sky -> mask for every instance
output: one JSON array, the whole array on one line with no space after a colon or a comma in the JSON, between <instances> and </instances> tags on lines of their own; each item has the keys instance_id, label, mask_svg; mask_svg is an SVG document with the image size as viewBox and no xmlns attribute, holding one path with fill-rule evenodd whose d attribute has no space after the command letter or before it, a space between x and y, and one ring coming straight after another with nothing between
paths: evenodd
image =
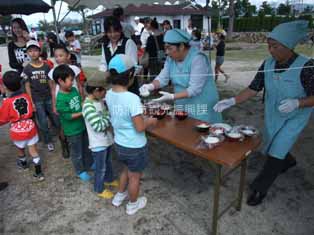
<instances>
[{"instance_id":1,"label":"sky","mask_svg":"<svg viewBox=\"0 0 314 235\"><path fill-rule=\"evenodd\" d=\"M27 16L23 15L22 18L26 21L27 25L31 27L33 26L37 26L38 21L41 20L48 20L46 21L51 22L53 21L53 17L52 10L50 10L47 14L41 13L31 14L33 15ZM63 3L62 6L60 14L60 20L67 12L68 8L66 3ZM75 19L81 20L81 16L77 13L75 13L71 12L66 18ZM259 6L264 0L250 0L251 3L255 5ZM100 6L96 9L92 11L88 12L91 14L94 14L102 10L104 8ZM58 14L60 3L58 0L55 8L56 10L56 14ZM274 2L278 3L285 2L285 0L273 0L267 2ZM196 0L198 3L203 4L207 1L205 0ZM304 0L304 3L313 3L313 0ZM50 5L50 0L44 0L44 1Z\"/></svg>"}]
</instances>

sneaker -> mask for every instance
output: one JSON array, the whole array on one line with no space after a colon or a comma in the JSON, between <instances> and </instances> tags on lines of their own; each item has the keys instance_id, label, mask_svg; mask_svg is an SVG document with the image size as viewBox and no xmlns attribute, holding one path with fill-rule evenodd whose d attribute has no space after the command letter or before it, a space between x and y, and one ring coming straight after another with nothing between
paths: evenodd
<instances>
[{"instance_id":1,"label":"sneaker","mask_svg":"<svg viewBox=\"0 0 314 235\"><path fill-rule=\"evenodd\" d=\"M121 192L116 193L112 201L112 205L117 206L115 207L119 207L128 196L128 192L126 191L122 193L119 193Z\"/></svg>"},{"instance_id":2,"label":"sneaker","mask_svg":"<svg viewBox=\"0 0 314 235\"><path fill-rule=\"evenodd\" d=\"M127 205L126 206L126 212L128 215L132 215L136 213L139 210L145 207L147 203L147 198L145 197L139 197L136 202L133 203L129 201Z\"/></svg>"},{"instance_id":3,"label":"sneaker","mask_svg":"<svg viewBox=\"0 0 314 235\"><path fill-rule=\"evenodd\" d=\"M54 151L54 145L52 143L48 143L47 146L48 151Z\"/></svg>"},{"instance_id":4,"label":"sneaker","mask_svg":"<svg viewBox=\"0 0 314 235\"><path fill-rule=\"evenodd\" d=\"M17 162L17 166L19 169L28 170L29 168L27 161L25 161L18 159Z\"/></svg>"},{"instance_id":5,"label":"sneaker","mask_svg":"<svg viewBox=\"0 0 314 235\"><path fill-rule=\"evenodd\" d=\"M78 175L81 180L86 182L90 180L91 178L91 177L88 173L84 171L85 172L83 172Z\"/></svg>"},{"instance_id":6,"label":"sneaker","mask_svg":"<svg viewBox=\"0 0 314 235\"><path fill-rule=\"evenodd\" d=\"M98 196L105 199L109 199L113 198L114 195L113 192L109 191L111 190L106 189L101 193L97 194L97 196Z\"/></svg>"},{"instance_id":7,"label":"sneaker","mask_svg":"<svg viewBox=\"0 0 314 235\"><path fill-rule=\"evenodd\" d=\"M111 182L105 182L104 185L109 187L110 186L115 187L119 187L119 181L117 180L115 180Z\"/></svg>"},{"instance_id":8,"label":"sneaker","mask_svg":"<svg viewBox=\"0 0 314 235\"><path fill-rule=\"evenodd\" d=\"M37 179L35 180L41 181L45 180L43 173L34 173L33 176Z\"/></svg>"}]
</instances>

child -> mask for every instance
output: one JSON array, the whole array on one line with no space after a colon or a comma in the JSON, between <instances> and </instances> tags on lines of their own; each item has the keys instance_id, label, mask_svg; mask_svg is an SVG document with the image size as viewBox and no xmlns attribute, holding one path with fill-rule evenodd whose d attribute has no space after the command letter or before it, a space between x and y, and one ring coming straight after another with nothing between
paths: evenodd
<instances>
[{"instance_id":1,"label":"child","mask_svg":"<svg viewBox=\"0 0 314 235\"><path fill-rule=\"evenodd\" d=\"M72 31L68 31L65 33L65 37L67 41L67 42L69 45L69 51L74 54L77 58L77 62L80 68L81 66L81 47L80 43L75 37L74 33Z\"/></svg>"},{"instance_id":2,"label":"child","mask_svg":"<svg viewBox=\"0 0 314 235\"><path fill-rule=\"evenodd\" d=\"M82 181L86 181L90 180L90 177L86 171L88 167L90 162L88 148L88 142L86 130L83 117L82 116L82 100L77 90L73 85L73 81L75 75L72 69L67 65L63 64L55 68L53 74L53 79L60 87L59 91L56 98L56 107L59 114L60 119L64 134L69 143L70 149L70 157L72 161L76 173Z\"/></svg>"},{"instance_id":3,"label":"child","mask_svg":"<svg viewBox=\"0 0 314 235\"><path fill-rule=\"evenodd\" d=\"M82 97L84 93L79 81L79 75L81 71L78 67L74 65L69 65L70 64L70 56L71 56L67 48L62 45L57 45L54 50L54 54L57 65L66 64L68 64L71 69L72 69L75 75L73 82L73 86L77 89ZM52 88L51 92L52 94L52 99L54 105L55 103L55 99L57 94L59 90L59 85L55 83L53 84L55 84ZM53 76L54 69L51 69L48 75L50 79L54 81ZM55 110L55 105L54 107L54 112Z\"/></svg>"},{"instance_id":4,"label":"child","mask_svg":"<svg viewBox=\"0 0 314 235\"><path fill-rule=\"evenodd\" d=\"M118 54L109 62L110 80L112 84L112 89L109 90L106 95L106 101L110 113L112 126L113 125L115 146L117 153L118 160L124 164L123 170L120 176L120 181L119 190L112 200L112 204L115 206L120 206L125 199L129 196L129 201L126 207L126 214L131 215L145 207L147 201L146 197L138 197L139 192L140 180L143 171L148 163L147 140L145 136L145 131L147 127L155 125L157 120L154 118L143 119L143 109L140 100L138 96L128 91L128 87L132 82L135 69L131 58L123 54Z\"/></svg>"},{"instance_id":5,"label":"child","mask_svg":"<svg viewBox=\"0 0 314 235\"><path fill-rule=\"evenodd\" d=\"M44 49L43 48L40 55L40 59L49 66L50 69L53 69L54 65L54 64L49 58L48 60L48 55L46 50Z\"/></svg>"},{"instance_id":6,"label":"child","mask_svg":"<svg viewBox=\"0 0 314 235\"><path fill-rule=\"evenodd\" d=\"M44 180L44 176L42 172L41 165L41 160L39 155L37 151L36 144L38 141L38 136L36 127L35 123L32 119L33 113L33 108L31 100L29 96L21 91L21 79L18 72L13 71L9 71L4 74L3 79L4 85L8 92L11 92L11 96L3 101L2 105L0 108L0 125L2 125L10 122L10 137L13 142L17 148L18 154L17 166L22 169L28 169L28 165L24 150L26 146L28 146L28 150L33 162L35 166L35 172L33 176L40 181Z\"/></svg>"},{"instance_id":7,"label":"child","mask_svg":"<svg viewBox=\"0 0 314 235\"><path fill-rule=\"evenodd\" d=\"M58 65L65 64L69 64L70 62L70 54L66 47L60 44L56 46L54 50L54 54L56 62ZM51 69L48 75L51 80L52 80L54 85L51 88L53 110L53 112L57 114L56 107L56 96L58 92L59 88L59 85L54 82L53 77L53 73L54 69ZM83 97L83 91L79 81L79 76L81 69L76 66L72 65L68 65L73 71L75 75L75 79L73 81L73 86L77 89L79 90L81 96ZM63 158L67 158L69 157L69 153L68 144L66 139L64 136L62 128L60 128L60 138L62 150L62 154Z\"/></svg>"},{"instance_id":8,"label":"child","mask_svg":"<svg viewBox=\"0 0 314 235\"><path fill-rule=\"evenodd\" d=\"M40 60L40 49L39 44L36 40L31 40L27 42L26 51L31 60L31 61L23 70L21 75L24 80L26 92L30 96L37 119L39 127L43 134L44 139L44 143L47 145L48 151L53 151L54 147L48 125L48 115L55 127L59 129L59 123L58 119L52 110L51 89L52 85L52 81L49 79L48 74L50 70L49 66Z\"/></svg>"},{"instance_id":9,"label":"child","mask_svg":"<svg viewBox=\"0 0 314 235\"><path fill-rule=\"evenodd\" d=\"M103 100L105 95L105 91L106 81L102 78L92 78L87 81L86 91L88 95L84 102L83 107L83 114L88 134L89 140L89 148L91 149L93 158L96 166L94 187L94 191L99 194L97 196L107 199L113 198L113 193L107 189L104 190L104 183L108 183L105 185L118 186L118 182L113 180L113 175L111 157L111 146L113 143L112 135L108 127L110 126L109 119L109 114L104 105Z\"/></svg>"},{"instance_id":10,"label":"child","mask_svg":"<svg viewBox=\"0 0 314 235\"><path fill-rule=\"evenodd\" d=\"M82 87L84 87L84 85L86 81L86 76L82 68L79 69L81 70L78 76L79 79L78 79L81 86ZM70 64L75 66L79 66L77 62L77 57L72 53L70 53Z\"/></svg>"}]
</instances>

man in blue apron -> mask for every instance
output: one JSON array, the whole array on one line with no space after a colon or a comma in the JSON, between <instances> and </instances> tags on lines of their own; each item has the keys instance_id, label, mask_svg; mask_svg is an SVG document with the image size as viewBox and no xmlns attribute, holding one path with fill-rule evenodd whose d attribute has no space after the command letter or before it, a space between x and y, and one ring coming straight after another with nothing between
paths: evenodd
<instances>
[{"instance_id":1,"label":"man in blue apron","mask_svg":"<svg viewBox=\"0 0 314 235\"><path fill-rule=\"evenodd\" d=\"M164 39L165 46L165 50L168 56L165 63L164 67L158 76L154 79L152 83L143 85L140 89L140 94L143 96L148 96L150 91L167 86L170 80L174 87L174 93L170 93L162 91L159 93L163 96L152 101L156 102L162 102L174 100L176 109L188 112L189 116L202 121L211 123L222 122L221 114L214 111L212 108L219 99L217 90L213 78L211 66L207 56L188 44L192 37L187 33L178 29L174 29L166 32Z\"/></svg>"},{"instance_id":2,"label":"man in blue apron","mask_svg":"<svg viewBox=\"0 0 314 235\"><path fill-rule=\"evenodd\" d=\"M296 166L296 161L289 152L293 146L302 130L304 129L309 120L314 102L314 60L295 53L294 50L295 46L306 37L308 25L308 22L299 20L278 25L268 36L268 48L271 56L264 61L257 74L249 87L245 89L236 96L232 98L219 101L214 107L215 111L220 112L234 105L245 101L254 96L260 91L264 89L265 93L265 114L264 123L265 127L263 153L268 156L265 164L262 170L250 186L250 193L247 200L247 205L254 206L260 204L265 197L268 190L277 177L291 167Z\"/></svg>"}]
</instances>

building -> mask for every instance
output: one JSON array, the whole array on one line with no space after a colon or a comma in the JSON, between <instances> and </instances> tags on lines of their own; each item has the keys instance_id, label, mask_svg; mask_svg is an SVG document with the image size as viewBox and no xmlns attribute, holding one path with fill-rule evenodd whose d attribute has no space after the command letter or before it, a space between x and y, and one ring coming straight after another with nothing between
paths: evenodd
<instances>
[{"instance_id":1,"label":"building","mask_svg":"<svg viewBox=\"0 0 314 235\"><path fill-rule=\"evenodd\" d=\"M188 20L191 18L193 26L197 28L202 32L207 33L211 28L211 22L210 11L205 8L201 6L196 4L186 3L187 4L173 5L151 5L143 4L139 6L132 5L128 5L124 10L125 16L125 21L135 25L134 18L135 16L139 16L141 18L149 17L152 18L156 18L159 23L161 23L165 20L169 20L174 28L185 29L188 24ZM113 9L107 9L90 17L92 21L91 29L91 33L94 35L104 32L104 26L103 28L105 18L112 15Z\"/></svg>"}]
</instances>

